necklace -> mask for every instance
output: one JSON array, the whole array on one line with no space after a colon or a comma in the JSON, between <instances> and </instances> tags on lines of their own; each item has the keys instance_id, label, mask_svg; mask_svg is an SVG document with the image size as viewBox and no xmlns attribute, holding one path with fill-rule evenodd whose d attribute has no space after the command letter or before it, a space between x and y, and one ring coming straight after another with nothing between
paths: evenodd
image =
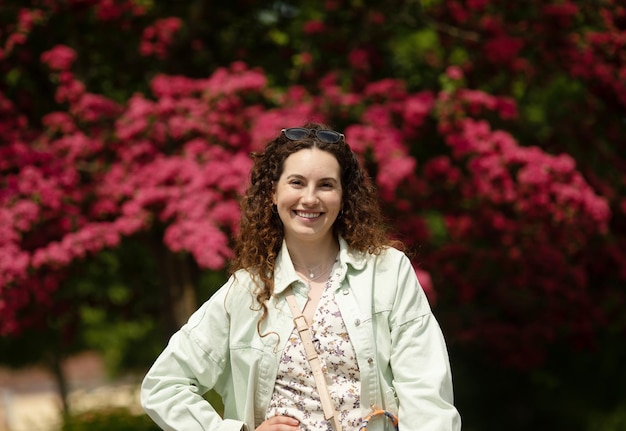
<instances>
[{"instance_id":1,"label":"necklace","mask_svg":"<svg viewBox=\"0 0 626 431\"><path fill-rule=\"evenodd\" d=\"M298 267L306 271L301 271L306 274L308 273L308 278L309 282L316 281L324 276L328 273L329 269L331 269L336 260L334 258L330 265L324 265L323 262L311 268L309 268L303 265L293 262L294 267L297 269Z\"/></svg>"},{"instance_id":2,"label":"necklace","mask_svg":"<svg viewBox=\"0 0 626 431\"><path fill-rule=\"evenodd\" d=\"M321 268L324 264L322 263L314 267L310 268L308 268L305 266L294 262L294 267L298 267L307 271L303 271L307 273L308 273L308 277L310 281L313 281L322 276L326 272L328 268L327 267ZM321 269L321 271L317 271Z\"/></svg>"},{"instance_id":3,"label":"necklace","mask_svg":"<svg viewBox=\"0 0 626 431\"><path fill-rule=\"evenodd\" d=\"M295 269L298 270L299 267L302 274L308 274L307 278L309 282L313 282L317 281L329 273L332 269L339 256L335 255L330 262L326 261L327 262L322 261L321 263L317 265L312 267L308 267L292 260Z\"/></svg>"}]
</instances>

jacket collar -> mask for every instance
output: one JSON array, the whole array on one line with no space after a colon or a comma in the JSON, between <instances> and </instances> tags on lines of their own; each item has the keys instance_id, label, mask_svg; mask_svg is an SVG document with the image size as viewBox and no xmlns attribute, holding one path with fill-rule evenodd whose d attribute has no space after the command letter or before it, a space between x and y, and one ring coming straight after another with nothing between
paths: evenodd
<instances>
[{"instance_id":1,"label":"jacket collar","mask_svg":"<svg viewBox=\"0 0 626 431\"><path fill-rule=\"evenodd\" d=\"M300 280L296 272L290 257L285 241L283 240L282 248L277 256L274 277L274 294L279 295L288 287L292 284ZM343 238L339 236L339 261L343 276L347 273L348 266L351 266L354 270L359 270L363 269L366 263L366 254L352 250Z\"/></svg>"}]
</instances>

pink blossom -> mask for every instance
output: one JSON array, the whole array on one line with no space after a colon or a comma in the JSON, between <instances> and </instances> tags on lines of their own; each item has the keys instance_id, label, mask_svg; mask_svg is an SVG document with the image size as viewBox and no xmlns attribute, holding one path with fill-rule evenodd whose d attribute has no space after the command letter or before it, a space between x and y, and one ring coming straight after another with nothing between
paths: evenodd
<instances>
[{"instance_id":1,"label":"pink blossom","mask_svg":"<svg viewBox=\"0 0 626 431\"><path fill-rule=\"evenodd\" d=\"M382 105L373 105L365 109L367 110L362 114L362 120L366 123L370 124L375 127L382 128L388 128L392 127L391 113L387 107Z\"/></svg>"},{"instance_id":2,"label":"pink blossom","mask_svg":"<svg viewBox=\"0 0 626 431\"><path fill-rule=\"evenodd\" d=\"M379 170L376 180L379 187L381 195L388 200L392 200L394 198L396 189L403 180L413 175L415 169L416 163L413 158L406 156L394 157L380 163Z\"/></svg>"},{"instance_id":3,"label":"pink blossom","mask_svg":"<svg viewBox=\"0 0 626 431\"><path fill-rule=\"evenodd\" d=\"M546 16L559 18L558 19L562 26L569 26L571 22L573 17L579 12L578 6L573 3L567 1L561 4L549 4L543 6L542 11Z\"/></svg>"},{"instance_id":4,"label":"pink blossom","mask_svg":"<svg viewBox=\"0 0 626 431\"><path fill-rule=\"evenodd\" d=\"M132 219L137 218L143 214L144 212L142 203L135 201L130 201L124 203L121 207L121 214L127 219Z\"/></svg>"},{"instance_id":5,"label":"pink blossom","mask_svg":"<svg viewBox=\"0 0 626 431\"><path fill-rule=\"evenodd\" d=\"M173 116L169 117L167 124L169 130L169 134L175 139L179 139L185 136L188 132L192 131L195 125L194 121L185 116L180 115L178 116Z\"/></svg>"},{"instance_id":6,"label":"pink blossom","mask_svg":"<svg viewBox=\"0 0 626 431\"><path fill-rule=\"evenodd\" d=\"M377 133L374 126L355 124L350 126L345 129L344 133L346 137L346 141L350 143L351 148L358 154L363 154L366 150L376 138Z\"/></svg>"},{"instance_id":7,"label":"pink blossom","mask_svg":"<svg viewBox=\"0 0 626 431\"><path fill-rule=\"evenodd\" d=\"M32 28L37 22L42 20L43 16L43 11L36 9L29 9L23 8L19 11L17 19L18 23L18 28L22 31L29 32Z\"/></svg>"},{"instance_id":8,"label":"pink blossom","mask_svg":"<svg viewBox=\"0 0 626 431\"><path fill-rule=\"evenodd\" d=\"M16 202L11 208L14 227L18 230L24 232L30 229L40 215L40 208L34 201L22 199Z\"/></svg>"},{"instance_id":9,"label":"pink blossom","mask_svg":"<svg viewBox=\"0 0 626 431\"><path fill-rule=\"evenodd\" d=\"M52 141L53 151L58 155L64 157L67 163L75 163L77 159L91 155L98 151L102 147L102 143L97 139L91 139L81 132L74 132L76 133L66 135L56 140ZM71 181L71 185L74 185L74 181ZM69 179L70 177L65 176L65 179Z\"/></svg>"},{"instance_id":10,"label":"pink blossom","mask_svg":"<svg viewBox=\"0 0 626 431\"><path fill-rule=\"evenodd\" d=\"M73 75L70 79L63 80L62 84L58 87L55 95L55 99L58 103L62 103L66 102L73 103L77 102L80 98L85 92L85 87L83 83L77 80L73 79Z\"/></svg>"},{"instance_id":11,"label":"pink blossom","mask_svg":"<svg viewBox=\"0 0 626 431\"><path fill-rule=\"evenodd\" d=\"M561 154L551 159L550 160L550 169L554 172L558 174L568 174L572 173L575 169L575 161L570 155L566 154Z\"/></svg>"},{"instance_id":12,"label":"pink blossom","mask_svg":"<svg viewBox=\"0 0 626 431\"><path fill-rule=\"evenodd\" d=\"M239 62L232 63L229 69L218 69L208 80L204 81L202 87L210 97L220 96L226 94L231 94L243 92L256 92L262 90L267 84L267 79L261 71L255 70L249 70L245 69L243 64Z\"/></svg>"},{"instance_id":13,"label":"pink blossom","mask_svg":"<svg viewBox=\"0 0 626 431\"><path fill-rule=\"evenodd\" d=\"M156 104L138 95L132 97L128 103L127 111L119 117L115 124L118 137L123 140L127 140L138 136L145 132L148 127L151 118Z\"/></svg>"},{"instance_id":14,"label":"pink blossom","mask_svg":"<svg viewBox=\"0 0 626 431\"><path fill-rule=\"evenodd\" d=\"M427 296L431 304L435 305L437 296L433 284L432 279L429 272L417 267L414 267L415 272L417 277L420 284Z\"/></svg>"},{"instance_id":15,"label":"pink blossom","mask_svg":"<svg viewBox=\"0 0 626 431\"><path fill-rule=\"evenodd\" d=\"M250 132L250 147L255 151L261 149L271 140L278 136L282 128L300 126L311 117L313 110L311 105L301 104L294 108L287 107L270 110L260 113L254 120Z\"/></svg>"},{"instance_id":16,"label":"pink blossom","mask_svg":"<svg viewBox=\"0 0 626 431\"><path fill-rule=\"evenodd\" d=\"M459 99L467 103L469 111L473 114L479 114L481 109L485 108L489 110L492 110L496 108L498 103L498 99L491 95L482 91L476 90L466 89L462 89L458 91L457 95Z\"/></svg>"},{"instance_id":17,"label":"pink blossom","mask_svg":"<svg viewBox=\"0 0 626 431\"><path fill-rule=\"evenodd\" d=\"M0 207L0 247L5 246L10 243L16 243L19 241L20 237L19 233L16 230L14 224L14 215L13 211L8 208Z\"/></svg>"},{"instance_id":18,"label":"pink blossom","mask_svg":"<svg viewBox=\"0 0 626 431\"><path fill-rule=\"evenodd\" d=\"M125 5L116 4L115 0L101 0L95 5L96 9L96 15L99 20L106 21L113 21L119 19L123 13L125 9Z\"/></svg>"},{"instance_id":19,"label":"pink blossom","mask_svg":"<svg viewBox=\"0 0 626 431\"><path fill-rule=\"evenodd\" d=\"M459 157L472 152L484 152L493 149L493 143L491 139L491 130L489 124L485 120L477 121L470 119L462 120L463 134L452 134L447 137L448 144L452 147L455 156Z\"/></svg>"},{"instance_id":20,"label":"pink blossom","mask_svg":"<svg viewBox=\"0 0 626 431\"><path fill-rule=\"evenodd\" d=\"M447 214L444 218L446 229L448 233L453 240L458 241L462 240L468 236L472 230L474 225L474 221L470 217L466 215L453 215Z\"/></svg>"},{"instance_id":21,"label":"pink blossom","mask_svg":"<svg viewBox=\"0 0 626 431\"><path fill-rule=\"evenodd\" d=\"M107 216L107 215L116 213L118 210L118 206L116 201L108 196L104 197L100 197L96 202L94 202L90 210L90 214L97 219L101 219Z\"/></svg>"},{"instance_id":22,"label":"pink blossom","mask_svg":"<svg viewBox=\"0 0 626 431\"><path fill-rule=\"evenodd\" d=\"M518 55L524 44L523 40L520 38L512 37L502 34L487 41L484 45L484 49L486 56L491 62L498 63L502 63L506 64L512 62Z\"/></svg>"},{"instance_id":23,"label":"pink blossom","mask_svg":"<svg viewBox=\"0 0 626 431\"><path fill-rule=\"evenodd\" d=\"M80 119L90 122L113 117L119 113L120 109L117 103L103 96L91 93L84 93L72 107L71 106L70 112Z\"/></svg>"},{"instance_id":24,"label":"pink blossom","mask_svg":"<svg viewBox=\"0 0 626 431\"><path fill-rule=\"evenodd\" d=\"M424 166L424 174L427 179L435 180L450 184L450 185L455 184L459 181L461 174L459 169L451 164L450 158L447 156L439 156L429 159Z\"/></svg>"},{"instance_id":25,"label":"pink blossom","mask_svg":"<svg viewBox=\"0 0 626 431\"><path fill-rule=\"evenodd\" d=\"M492 14L488 14L482 16L480 23L484 31L491 34L500 34L504 32L504 24L502 18L498 16Z\"/></svg>"},{"instance_id":26,"label":"pink blossom","mask_svg":"<svg viewBox=\"0 0 626 431\"><path fill-rule=\"evenodd\" d=\"M147 57L152 55L156 53L156 49L154 48L153 43L147 40L141 40L139 46L139 52L141 56Z\"/></svg>"},{"instance_id":27,"label":"pink blossom","mask_svg":"<svg viewBox=\"0 0 626 431\"><path fill-rule=\"evenodd\" d=\"M15 244L0 244L0 292L2 292L2 287L7 285L26 276L30 260L28 253L22 250Z\"/></svg>"},{"instance_id":28,"label":"pink blossom","mask_svg":"<svg viewBox=\"0 0 626 431\"><path fill-rule=\"evenodd\" d=\"M515 101L511 98L502 98L497 98L496 105L496 109L500 115L501 119L514 119L518 117L517 105Z\"/></svg>"},{"instance_id":29,"label":"pink blossom","mask_svg":"<svg viewBox=\"0 0 626 431\"><path fill-rule=\"evenodd\" d=\"M418 127L422 125L434 107L434 97L432 93L428 92L424 92L416 95L407 97L403 107L403 115L405 122L413 127Z\"/></svg>"},{"instance_id":30,"label":"pink blossom","mask_svg":"<svg viewBox=\"0 0 626 431\"><path fill-rule=\"evenodd\" d=\"M362 71L370 69L370 56L368 52L364 49L355 48L349 52L348 56L348 60L350 64L353 69Z\"/></svg>"},{"instance_id":31,"label":"pink blossom","mask_svg":"<svg viewBox=\"0 0 626 431\"><path fill-rule=\"evenodd\" d=\"M218 201L211 210L210 213L210 217L219 225L228 227L232 230L236 229L240 218L240 212L239 203L234 200Z\"/></svg>"},{"instance_id":32,"label":"pink blossom","mask_svg":"<svg viewBox=\"0 0 626 431\"><path fill-rule=\"evenodd\" d=\"M315 34L322 33L327 30L323 22L318 20L311 20L303 24L303 32L306 34L311 35Z\"/></svg>"},{"instance_id":33,"label":"pink blossom","mask_svg":"<svg viewBox=\"0 0 626 431\"><path fill-rule=\"evenodd\" d=\"M535 164L529 164L522 167L518 172L517 177L518 181L522 184L539 185L545 185L550 183L551 179L546 166Z\"/></svg>"},{"instance_id":34,"label":"pink blossom","mask_svg":"<svg viewBox=\"0 0 626 431\"><path fill-rule=\"evenodd\" d=\"M57 45L51 49L41 54L41 61L46 64L47 64L50 69L54 71L65 71L69 69L76 58L76 52L70 47L63 45Z\"/></svg>"},{"instance_id":35,"label":"pink blossom","mask_svg":"<svg viewBox=\"0 0 626 431\"><path fill-rule=\"evenodd\" d=\"M365 97L372 97L381 96L386 99L387 98L393 99L398 98L402 98L406 96L406 90L404 81L393 79L384 79L372 83L368 83L364 90Z\"/></svg>"},{"instance_id":36,"label":"pink blossom","mask_svg":"<svg viewBox=\"0 0 626 431\"><path fill-rule=\"evenodd\" d=\"M484 10L488 4L489 4L490 0L467 0L467 4L468 8L479 12Z\"/></svg>"},{"instance_id":37,"label":"pink blossom","mask_svg":"<svg viewBox=\"0 0 626 431\"><path fill-rule=\"evenodd\" d=\"M54 112L44 116L42 119L42 124L53 131L58 131L62 133L70 133L76 130L76 126L72 117L68 114L64 112Z\"/></svg>"},{"instance_id":38,"label":"pink blossom","mask_svg":"<svg viewBox=\"0 0 626 431\"><path fill-rule=\"evenodd\" d=\"M147 226L148 212L139 211L135 216L129 217L121 217L114 221L115 232L119 232L120 235L129 236L138 232L146 228Z\"/></svg>"},{"instance_id":39,"label":"pink blossom","mask_svg":"<svg viewBox=\"0 0 626 431\"><path fill-rule=\"evenodd\" d=\"M194 80L190 78L182 76L170 76L159 74L153 78L150 84L152 92L156 97L160 98L170 96L168 97L173 97L185 95L189 95L198 90L202 81L198 80Z\"/></svg>"},{"instance_id":40,"label":"pink blossom","mask_svg":"<svg viewBox=\"0 0 626 431\"><path fill-rule=\"evenodd\" d=\"M13 33L9 35L5 44L5 48L7 52L11 52L18 45L23 45L26 41L27 39L26 34L22 33Z\"/></svg>"},{"instance_id":41,"label":"pink blossom","mask_svg":"<svg viewBox=\"0 0 626 431\"><path fill-rule=\"evenodd\" d=\"M446 70L446 74L450 79L455 80L460 80L462 79L464 75L462 69L458 66L449 66Z\"/></svg>"},{"instance_id":42,"label":"pink blossom","mask_svg":"<svg viewBox=\"0 0 626 431\"><path fill-rule=\"evenodd\" d=\"M163 59L167 56L167 51L172 43L173 42L174 34L182 27L182 20L176 17L170 17L155 21L152 25L145 28L143 32L140 48L140 53L145 56L150 55L154 55L158 58Z\"/></svg>"},{"instance_id":43,"label":"pink blossom","mask_svg":"<svg viewBox=\"0 0 626 431\"><path fill-rule=\"evenodd\" d=\"M164 242L174 251L179 251L186 250L192 253L200 266L214 270L221 269L225 266L227 258L232 257L232 252L228 246L228 240L226 235L209 222L184 221L172 224L167 228L164 237Z\"/></svg>"},{"instance_id":44,"label":"pink blossom","mask_svg":"<svg viewBox=\"0 0 626 431\"><path fill-rule=\"evenodd\" d=\"M455 21L462 24L466 22L469 18L469 14L467 10L461 5L459 1L451 0L446 2L446 6Z\"/></svg>"},{"instance_id":45,"label":"pink blossom","mask_svg":"<svg viewBox=\"0 0 626 431\"><path fill-rule=\"evenodd\" d=\"M32 256L32 264L34 268L38 268L44 265L55 266L65 266L72 260L72 256L63 248L59 242L50 242L45 246L35 251Z\"/></svg>"}]
</instances>

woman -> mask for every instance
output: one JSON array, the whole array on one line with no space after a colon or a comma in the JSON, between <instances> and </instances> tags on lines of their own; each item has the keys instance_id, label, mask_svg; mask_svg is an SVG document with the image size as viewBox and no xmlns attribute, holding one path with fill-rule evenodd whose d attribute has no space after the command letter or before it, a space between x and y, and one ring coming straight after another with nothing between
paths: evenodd
<instances>
[{"instance_id":1,"label":"woman","mask_svg":"<svg viewBox=\"0 0 626 431\"><path fill-rule=\"evenodd\" d=\"M460 430L460 418L453 404L451 376L445 342L408 258L388 241L375 192L342 134L311 122L300 128L284 129L260 154L254 154L251 184L242 201L242 217L230 279L189 320L172 338L143 380L141 395L144 409L163 430L192 430L325 431L340 427L345 431L356 431L372 408L381 408L399 416L399 430ZM202 395L213 388L224 398L224 418L220 417ZM394 428L384 417L369 422L368 431ZM304 328L299 331L294 328L294 314L304 314ZM309 334L313 341L306 354L303 342ZM313 376L314 362L320 365L319 381ZM290 310L289 298L296 298Z\"/></svg>"}]
</instances>

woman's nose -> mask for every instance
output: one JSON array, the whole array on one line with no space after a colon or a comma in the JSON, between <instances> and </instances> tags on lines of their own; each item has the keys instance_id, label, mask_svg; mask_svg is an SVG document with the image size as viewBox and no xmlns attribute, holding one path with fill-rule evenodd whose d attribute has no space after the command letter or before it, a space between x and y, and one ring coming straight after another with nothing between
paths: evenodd
<instances>
[{"instance_id":1,"label":"woman's nose","mask_svg":"<svg viewBox=\"0 0 626 431\"><path fill-rule=\"evenodd\" d=\"M313 205L317 203L319 199L318 198L316 191L314 188L307 188L304 192L304 193L302 197L302 202L305 204L309 205Z\"/></svg>"}]
</instances>

